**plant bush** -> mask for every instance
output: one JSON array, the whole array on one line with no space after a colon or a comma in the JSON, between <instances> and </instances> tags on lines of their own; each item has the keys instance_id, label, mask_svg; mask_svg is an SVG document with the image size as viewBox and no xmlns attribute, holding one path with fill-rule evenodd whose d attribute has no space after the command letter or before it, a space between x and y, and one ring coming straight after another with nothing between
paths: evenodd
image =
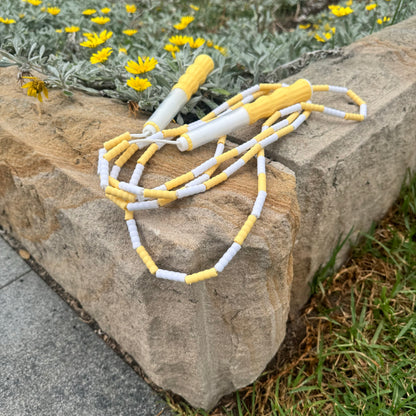
<instances>
[{"instance_id":1,"label":"plant bush","mask_svg":"<svg viewBox=\"0 0 416 416\"><path fill-rule=\"evenodd\" d=\"M306 1L302 0L258 0L250 2L238 0L226 4L220 0L196 1L192 4L177 0L168 1L132 0L126 3L114 0L51 0L47 2L39 0L2 0L0 7L0 66L16 64L24 71L37 71L44 75L47 87L59 88L69 95L76 89L89 93L138 102L139 108L151 111L155 109L197 54L206 53L213 57L216 67L204 86L185 107L181 114L191 113L199 117L209 108L245 87L260 81L276 82L291 69L299 67L310 58L323 56L359 38L412 15L416 10L416 3L403 0L385 0L373 1L347 0L316 15L301 18L302 23L287 32L279 29L279 19ZM154 69L134 75L126 71L128 61L138 62L139 57L153 58L158 62Z\"/></svg>"}]
</instances>

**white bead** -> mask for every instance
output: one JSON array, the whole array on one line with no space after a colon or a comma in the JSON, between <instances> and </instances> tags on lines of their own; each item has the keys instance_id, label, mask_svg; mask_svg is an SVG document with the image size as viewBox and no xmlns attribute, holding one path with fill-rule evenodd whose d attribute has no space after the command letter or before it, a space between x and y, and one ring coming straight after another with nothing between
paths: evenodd
<instances>
[{"instance_id":1,"label":"white bead","mask_svg":"<svg viewBox=\"0 0 416 416\"><path fill-rule=\"evenodd\" d=\"M252 210L251 215L253 215L257 218L259 218L261 214L264 204L265 200L267 196L267 192L262 190L258 192L258 194L254 205Z\"/></svg>"},{"instance_id":2,"label":"white bead","mask_svg":"<svg viewBox=\"0 0 416 416\"><path fill-rule=\"evenodd\" d=\"M242 247L238 243L234 242L223 255L221 258L214 267L217 271L218 272L222 272L224 269L228 264L241 248Z\"/></svg>"},{"instance_id":3,"label":"white bead","mask_svg":"<svg viewBox=\"0 0 416 416\"><path fill-rule=\"evenodd\" d=\"M192 170L194 177L197 177L203 174L207 170L216 165L217 163L217 161L214 157L209 159L197 167Z\"/></svg>"},{"instance_id":4,"label":"white bead","mask_svg":"<svg viewBox=\"0 0 416 416\"><path fill-rule=\"evenodd\" d=\"M107 160L106 159L102 159L100 166L100 184L101 188L105 189L108 185L109 187L109 164Z\"/></svg>"},{"instance_id":5,"label":"white bead","mask_svg":"<svg viewBox=\"0 0 416 416\"><path fill-rule=\"evenodd\" d=\"M151 209L155 209L159 208L159 204L158 204L157 200L152 200L150 201L144 201L140 202L128 203L126 208L130 211L144 210Z\"/></svg>"},{"instance_id":6,"label":"white bead","mask_svg":"<svg viewBox=\"0 0 416 416\"><path fill-rule=\"evenodd\" d=\"M332 108L324 107L324 109L323 113L326 114L333 116L339 117L340 118L344 118L345 116L345 112L338 110Z\"/></svg>"},{"instance_id":7,"label":"white bead","mask_svg":"<svg viewBox=\"0 0 416 416\"><path fill-rule=\"evenodd\" d=\"M134 219L129 219L131 220L126 220L126 225L127 225L131 240L133 249L135 249L141 246L140 238L139 236L137 227L136 222Z\"/></svg>"},{"instance_id":8,"label":"white bead","mask_svg":"<svg viewBox=\"0 0 416 416\"><path fill-rule=\"evenodd\" d=\"M248 141L237 147L238 154L240 154L244 153L252 147L257 144L257 140L253 138Z\"/></svg>"},{"instance_id":9,"label":"white bead","mask_svg":"<svg viewBox=\"0 0 416 416\"><path fill-rule=\"evenodd\" d=\"M137 163L133 173L129 182L133 185L138 185L139 182L144 169L144 165Z\"/></svg>"},{"instance_id":10,"label":"white bead","mask_svg":"<svg viewBox=\"0 0 416 416\"><path fill-rule=\"evenodd\" d=\"M112 178L117 179L121 169L119 166L115 165L112 168L110 175Z\"/></svg>"},{"instance_id":11,"label":"white bead","mask_svg":"<svg viewBox=\"0 0 416 416\"><path fill-rule=\"evenodd\" d=\"M239 169L243 166L245 165L245 161L241 158L239 159L224 170L223 172L229 177L233 174Z\"/></svg>"},{"instance_id":12,"label":"white bead","mask_svg":"<svg viewBox=\"0 0 416 416\"><path fill-rule=\"evenodd\" d=\"M334 92L343 93L347 93L348 89L348 88L336 86L333 86L329 85L329 91Z\"/></svg>"},{"instance_id":13,"label":"white bead","mask_svg":"<svg viewBox=\"0 0 416 416\"><path fill-rule=\"evenodd\" d=\"M260 142L260 143L263 149L264 148L270 144L278 140L278 135L276 133L269 136Z\"/></svg>"},{"instance_id":14,"label":"white bead","mask_svg":"<svg viewBox=\"0 0 416 416\"><path fill-rule=\"evenodd\" d=\"M361 104L360 107L360 115L364 116L365 119L367 116L367 104Z\"/></svg>"},{"instance_id":15,"label":"white bead","mask_svg":"<svg viewBox=\"0 0 416 416\"><path fill-rule=\"evenodd\" d=\"M175 272L167 270L159 269L156 272L156 277L159 278L165 279L182 282L186 282L185 281L186 274L184 273Z\"/></svg>"},{"instance_id":16,"label":"white bead","mask_svg":"<svg viewBox=\"0 0 416 416\"><path fill-rule=\"evenodd\" d=\"M306 116L303 114L301 114L291 125L293 126L295 130L306 120Z\"/></svg>"},{"instance_id":17,"label":"white bead","mask_svg":"<svg viewBox=\"0 0 416 416\"><path fill-rule=\"evenodd\" d=\"M143 196L143 192L144 188L133 185L131 183L121 182L119 184L119 189L123 190L124 191L132 193L136 195Z\"/></svg>"},{"instance_id":18,"label":"white bead","mask_svg":"<svg viewBox=\"0 0 416 416\"><path fill-rule=\"evenodd\" d=\"M254 100L254 96L250 94L251 95L248 95L241 100L241 101L243 105L246 104L250 103Z\"/></svg>"},{"instance_id":19,"label":"white bead","mask_svg":"<svg viewBox=\"0 0 416 416\"><path fill-rule=\"evenodd\" d=\"M286 119L285 119L271 126L272 127L274 131L276 131L280 130L280 129L288 126L289 124L288 120Z\"/></svg>"},{"instance_id":20,"label":"white bead","mask_svg":"<svg viewBox=\"0 0 416 416\"><path fill-rule=\"evenodd\" d=\"M282 116L285 116L292 113L302 111L302 109L301 104L296 104L285 108L281 110L279 110Z\"/></svg>"},{"instance_id":21,"label":"white bead","mask_svg":"<svg viewBox=\"0 0 416 416\"><path fill-rule=\"evenodd\" d=\"M191 181L185 185L185 187L189 187L201 184L202 183L211 178L210 177L208 174L204 174L200 176Z\"/></svg>"},{"instance_id":22,"label":"white bead","mask_svg":"<svg viewBox=\"0 0 416 416\"><path fill-rule=\"evenodd\" d=\"M218 116L221 113L229 109L229 106L227 102L225 102L223 103L213 110L214 114Z\"/></svg>"},{"instance_id":23,"label":"white bead","mask_svg":"<svg viewBox=\"0 0 416 416\"><path fill-rule=\"evenodd\" d=\"M200 185L191 186L180 189L176 191L176 195L178 199L179 199L201 193L206 191L206 186L203 184L198 184Z\"/></svg>"},{"instance_id":24,"label":"white bead","mask_svg":"<svg viewBox=\"0 0 416 416\"><path fill-rule=\"evenodd\" d=\"M224 146L225 147L223 143L218 143L216 149L214 156L215 157L216 157L222 154L224 150Z\"/></svg>"},{"instance_id":25,"label":"white bead","mask_svg":"<svg viewBox=\"0 0 416 416\"><path fill-rule=\"evenodd\" d=\"M135 250L142 245L140 240L139 236L135 236L137 237L133 237L131 238L132 244L132 248Z\"/></svg>"},{"instance_id":26,"label":"white bead","mask_svg":"<svg viewBox=\"0 0 416 416\"><path fill-rule=\"evenodd\" d=\"M263 156L258 156L257 161L257 175L261 174L262 173L266 173L265 170L265 157Z\"/></svg>"},{"instance_id":27,"label":"white bead","mask_svg":"<svg viewBox=\"0 0 416 416\"><path fill-rule=\"evenodd\" d=\"M102 149L99 149L98 163L97 168L97 174L100 174L101 163L103 159L106 160L103 157L106 152L107 152L105 148L100 148Z\"/></svg>"},{"instance_id":28,"label":"white bead","mask_svg":"<svg viewBox=\"0 0 416 416\"><path fill-rule=\"evenodd\" d=\"M244 98L260 90L260 85L257 84L241 92L242 97Z\"/></svg>"}]
</instances>

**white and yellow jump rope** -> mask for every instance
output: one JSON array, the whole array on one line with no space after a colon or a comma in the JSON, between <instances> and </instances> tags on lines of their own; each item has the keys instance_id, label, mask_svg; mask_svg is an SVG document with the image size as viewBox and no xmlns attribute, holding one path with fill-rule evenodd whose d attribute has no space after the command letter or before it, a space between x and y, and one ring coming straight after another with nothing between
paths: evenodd
<instances>
[{"instance_id":1,"label":"white and yellow jump rope","mask_svg":"<svg viewBox=\"0 0 416 416\"><path fill-rule=\"evenodd\" d=\"M183 282L190 284L218 276L237 253L261 213L267 195L264 148L297 129L313 112L320 112L347 120L363 121L367 114L367 107L364 101L348 88L326 85L311 85L306 79L300 79L291 85L283 84L258 84L242 92L225 102L201 119L190 124L171 129L164 129L205 80L214 67L212 59L206 55L199 55L158 108L145 124L142 134L131 134L127 132L104 143L104 147L99 151L98 170L101 185L107 197L125 211L125 218L132 245L150 272L160 278ZM223 182L253 158L257 156L258 194L251 213L228 249L212 268L191 274L161 269L157 266L141 242L136 222L133 215L134 211L160 208L173 201L204 192ZM214 156L188 172L152 189L148 189L138 186L144 167L153 155L166 144L175 144L180 151L190 151L214 140L218 139ZM312 93L318 91L327 91L345 94L359 106L359 113L349 113L311 103ZM237 128L252 124L262 118L267 118L260 133L247 142L224 153L225 136ZM136 151L150 145L139 158L129 183L116 180L121 169ZM213 176L216 169L224 162L238 156L237 160L220 173ZM116 160L109 174L109 162L118 156ZM280 118L288 116L281 121L277 122Z\"/></svg>"}]
</instances>

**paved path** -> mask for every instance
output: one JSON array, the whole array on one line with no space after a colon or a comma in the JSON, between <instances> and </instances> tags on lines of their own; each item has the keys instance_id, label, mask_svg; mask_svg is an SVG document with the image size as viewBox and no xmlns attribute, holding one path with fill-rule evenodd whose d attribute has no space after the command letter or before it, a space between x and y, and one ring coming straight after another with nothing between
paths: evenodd
<instances>
[{"instance_id":1,"label":"paved path","mask_svg":"<svg viewBox=\"0 0 416 416\"><path fill-rule=\"evenodd\" d=\"M0 236L0 416L70 416L111 416L142 416L171 415L165 402L122 360L96 335L88 325L81 321L68 305L54 292L44 282L17 254Z\"/></svg>"}]
</instances>

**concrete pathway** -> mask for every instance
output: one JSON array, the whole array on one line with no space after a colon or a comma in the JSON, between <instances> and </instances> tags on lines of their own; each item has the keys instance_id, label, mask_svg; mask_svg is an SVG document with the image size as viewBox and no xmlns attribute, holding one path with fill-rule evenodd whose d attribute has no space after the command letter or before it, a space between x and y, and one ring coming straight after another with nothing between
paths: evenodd
<instances>
[{"instance_id":1,"label":"concrete pathway","mask_svg":"<svg viewBox=\"0 0 416 416\"><path fill-rule=\"evenodd\" d=\"M81 321L72 309L54 292L44 282L18 255L0 236L0 416L59 416L63 415L92 416L99 415L142 416L171 415L166 404L145 382L96 335L88 325Z\"/></svg>"}]
</instances>

